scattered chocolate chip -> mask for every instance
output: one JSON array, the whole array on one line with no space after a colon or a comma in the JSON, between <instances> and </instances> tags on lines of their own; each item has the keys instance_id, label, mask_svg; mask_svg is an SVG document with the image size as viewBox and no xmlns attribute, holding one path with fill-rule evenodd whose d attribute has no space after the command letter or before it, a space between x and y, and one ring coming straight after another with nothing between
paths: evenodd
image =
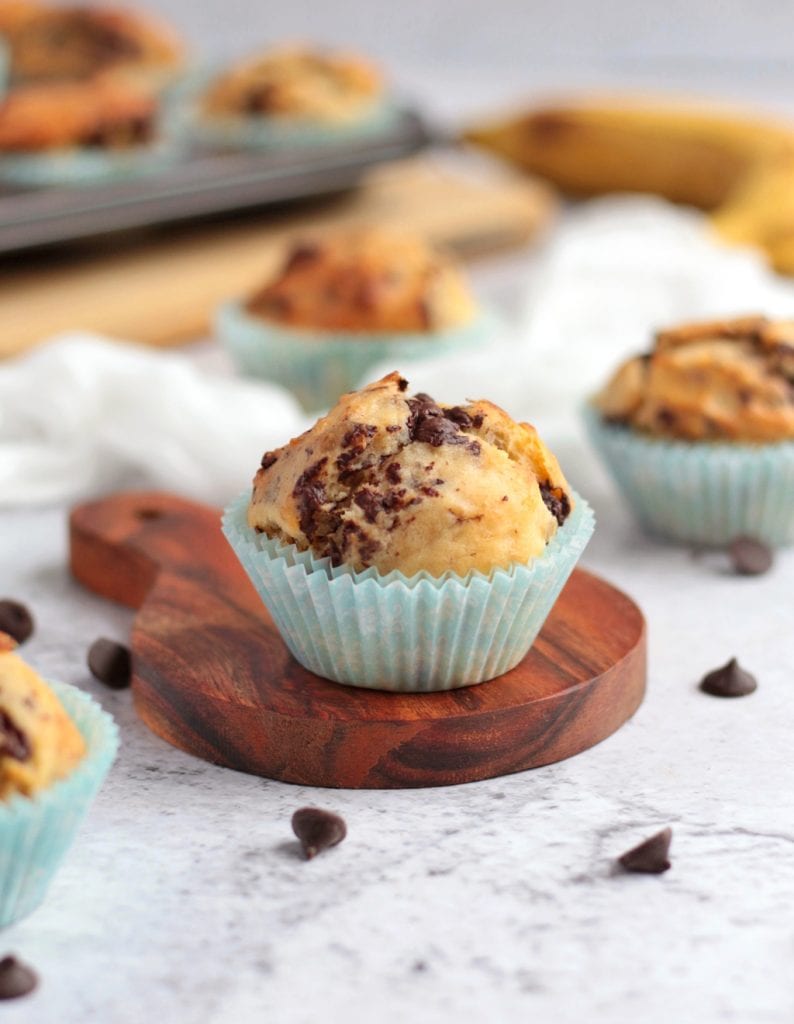
<instances>
[{"instance_id":1,"label":"scattered chocolate chip","mask_svg":"<svg viewBox=\"0 0 794 1024\"><path fill-rule=\"evenodd\" d=\"M322 851L339 843L345 838L347 831L345 822L339 815L321 809L310 807L304 807L294 813L292 819L292 828L300 842L306 859L310 859Z\"/></svg>"},{"instance_id":2,"label":"scattered chocolate chip","mask_svg":"<svg viewBox=\"0 0 794 1024\"><path fill-rule=\"evenodd\" d=\"M27 995L37 987L38 981L36 973L29 967L12 955L7 955L0 960L0 1000L10 1000Z\"/></svg>"},{"instance_id":3,"label":"scattered chocolate chip","mask_svg":"<svg viewBox=\"0 0 794 1024\"><path fill-rule=\"evenodd\" d=\"M318 521L322 507L326 500L326 493L324 485L321 480L328 457L324 457L305 470L298 479L292 493L298 503L301 529L307 539L311 543L318 528Z\"/></svg>"},{"instance_id":4,"label":"scattered chocolate chip","mask_svg":"<svg viewBox=\"0 0 794 1024\"><path fill-rule=\"evenodd\" d=\"M131 680L131 657L129 649L121 644L106 638L100 638L93 643L89 650L87 660L88 666L93 676L98 680L113 689L123 689L129 687Z\"/></svg>"},{"instance_id":5,"label":"scattered chocolate chip","mask_svg":"<svg viewBox=\"0 0 794 1024\"><path fill-rule=\"evenodd\" d=\"M618 858L618 862L623 869L629 872L659 874L669 869L671 865L668 855L672 837L672 829L668 827L642 842Z\"/></svg>"},{"instance_id":6,"label":"scattered chocolate chip","mask_svg":"<svg viewBox=\"0 0 794 1024\"><path fill-rule=\"evenodd\" d=\"M740 667L735 656L725 665L706 674L701 681L699 685L702 691L711 695L721 697L739 697L748 695L757 689L757 682L754 676Z\"/></svg>"},{"instance_id":7,"label":"scattered chocolate chip","mask_svg":"<svg viewBox=\"0 0 794 1024\"><path fill-rule=\"evenodd\" d=\"M27 737L4 711L0 710L0 757L9 757L18 761L23 762L29 759L31 751Z\"/></svg>"},{"instance_id":8,"label":"scattered chocolate chip","mask_svg":"<svg viewBox=\"0 0 794 1024\"><path fill-rule=\"evenodd\" d=\"M408 381L403 378L399 378L398 383L398 389L403 393L408 387Z\"/></svg>"},{"instance_id":9,"label":"scattered chocolate chip","mask_svg":"<svg viewBox=\"0 0 794 1024\"><path fill-rule=\"evenodd\" d=\"M460 424L446 416L444 411L428 394L420 393L406 402L411 410L407 423L410 440L427 443L434 447L439 447L443 444L458 445L467 445L474 454L480 454L480 443L472 440L462 432ZM459 410L466 416L465 411Z\"/></svg>"},{"instance_id":10,"label":"scattered chocolate chip","mask_svg":"<svg viewBox=\"0 0 794 1024\"><path fill-rule=\"evenodd\" d=\"M0 631L8 634L19 644L24 643L32 634L34 630L34 620L28 608L24 605L12 599L2 599L0 603Z\"/></svg>"},{"instance_id":11,"label":"scattered chocolate chip","mask_svg":"<svg viewBox=\"0 0 794 1024\"><path fill-rule=\"evenodd\" d=\"M375 523L378 512L383 508L383 500L381 495L376 492L366 488L362 488L354 497L354 503L364 511L366 521L370 523Z\"/></svg>"},{"instance_id":12,"label":"scattered chocolate chip","mask_svg":"<svg viewBox=\"0 0 794 1024\"><path fill-rule=\"evenodd\" d=\"M765 544L751 537L741 536L731 541L728 550L735 572L741 575L758 575L766 573L772 566L773 562L773 553Z\"/></svg>"},{"instance_id":13,"label":"scattered chocolate chip","mask_svg":"<svg viewBox=\"0 0 794 1024\"><path fill-rule=\"evenodd\" d=\"M401 480L401 472L400 465L395 462L390 462L385 469L385 474L388 481L395 485L399 484Z\"/></svg>"},{"instance_id":14,"label":"scattered chocolate chip","mask_svg":"<svg viewBox=\"0 0 794 1024\"><path fill-rule=\"evenodd\" d=\"M265 452L261 460L261 469L266 470L272 466L277 460L278 456L272 452Z\"/></svg>"},{"instance_id":15,"label":"scattered chocolate chip","mask_svg":"<svg viewBox=\"0 0 794 1024\"><path fill-rule=\"evenodd\" d=\"M554 488L549 481L539 484L542 499L549 511L554 517L559 525L562 525L570 513L570 502L568 497L560 487Z\"/></svg>"},{"instance_id":16,"label":"scattered chocolate chip","mask_svg":"<svg viewBox=\"0 0 794 1024\"><path fill-rule=\"evenodd\" d=\"M318 244L311 242L304 241L302 242L297 242L292 248L288 256L284 269L285 273L293 270L299 267L308 265L316 261L322 252L321 248Z\"/></svg>"}]
</instances>

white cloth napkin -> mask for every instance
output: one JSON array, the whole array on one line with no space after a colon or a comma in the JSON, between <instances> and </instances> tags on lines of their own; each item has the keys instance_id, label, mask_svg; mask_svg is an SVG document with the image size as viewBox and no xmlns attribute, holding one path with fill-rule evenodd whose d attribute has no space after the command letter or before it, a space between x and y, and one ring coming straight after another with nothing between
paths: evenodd
<instances>
[{"instance_id":1,"label":"white cloth napkin","mask_svg":"<svg viewBox=\"0 0 794 1024\"><path fill-rule=\"evenodd\" d=\"M559 455L570 478L584 459L577 409L622 357L648 347L653 329L681 320L756 312L794 318L794 283L775 276L755 252L725 247L710 236L703 216L650 198L617 197L587 203L568 215L536 260L529 280L521 280L525 311L520 323L479 353L400 365L415 390L425 390L445 402L485 396L505 407L515 417L533 422ZM281 444L310 425L290 396L276 386L240 380L200 368L187 355L156 352L73 334L36 349L29 355L0 366L0 504L73 500L123 487L156 487L219 504L248 485L263 451ZM390 364L372 371L369 380L396 367Z\"/></svg>"},{"instance_id":2,"label":"white cloth napkin","mask_svg":"<svg viewBox=\"0 0 794 1024\"><path fill-rule=\"evenodd\" d=\"M71 501L121 488L146 487L173 491L213 503L223 503L249 484L264 450L281 444L308 425L294 400L279 388L210 374L197 367L190 359L84 335L66 335L36 349L28 355L0 365L0 504Z\"/></svg>"}]
</instances>

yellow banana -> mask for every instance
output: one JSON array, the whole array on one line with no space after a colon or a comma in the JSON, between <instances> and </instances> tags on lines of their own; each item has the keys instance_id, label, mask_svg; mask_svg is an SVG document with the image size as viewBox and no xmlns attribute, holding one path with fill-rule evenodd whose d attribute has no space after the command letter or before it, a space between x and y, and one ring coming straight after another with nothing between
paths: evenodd
<instances>
[{"instance_id":1,"label":"yellow banana","mask_svg":"<svg viewBox=\"0 0 794 1024\"><path fill-rule=\"evenodd\" d=\"M566 192L578 195L595 195L618 191L647 192L712 212L713 226L726 240L763 247L779 270L794 272L794 125L717 105L654 100L594 99L540 108L507 119L472 126L463 134L468 140L493 151L525 169L549 179Z\"/></svg>"}]
</instances>

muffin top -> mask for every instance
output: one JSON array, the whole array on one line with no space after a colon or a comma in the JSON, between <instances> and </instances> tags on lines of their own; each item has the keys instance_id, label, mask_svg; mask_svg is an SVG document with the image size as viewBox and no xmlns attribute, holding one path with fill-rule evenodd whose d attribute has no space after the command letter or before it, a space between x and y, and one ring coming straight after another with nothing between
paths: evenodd
<instances>
[{"instance_id":1,"label":"muffin top","mask_svg":"<svg viewBox=\"0 0 794 1024\"><path fill-rule=\"evenodd\" d=\"M101 77L87 82L45 83L21 86L12 90L0 102L0 152L31 152L75 146L85 147L122 148L145 144L154 137L157 108L156 100L150 92L128 81L110 77Z\"/></svg>"},{"instance_id":2,"label":"muffin top","mask_svg":"<svg viewBox=\"0 0 794 1024\"><path fill-rule=\"evenodd\" d=\"M315 238L305 238L293 242L277 274L248 300L247 311L257 316L296 328L364 332L431 332L460 326L471 321L477 310L461 273L450 259L431 248L423 239L408 232L381 228L363 228Z\"/></svg>"},{"instance_id":3,"label":"muffin top","mask_svg":"<svg viewBox=\"0 0 794 1024\"><path fill-rule=\"evenodd\" d=\"M358 55L301 46L277 48L238 64L212 82L202 99L202 111L209 116L240 116L278 118L294 118L334 123L355 120L367 114L383 94L383 83L379 72L367 61Z\"/></svg>"},{"instance_id":4,"label":"muffin top","mask_svg":"<svg viewBox=\"0 0 794 1024\"><path fill-rule=\"evenodd\" d=\"M14 640L0 632L0 801L16 794L31 796L68 775L85 755L85 742L54 693L37 673L13 652Z\"/></svg>"},{"instance_id":5,"label":"muffin top","mask_svg":"<svg viewBox=\"0 0 794 1024\"><path fill-rule=\"evenodd\" d=\"M258 531L359 571L372 566L384 574L396 569L408 577L422 570L436 577L449 570L461 575L526 562L540 553L572 510L571 492L557 462L530 425L513 421L502 409L484 400L457 406L441 406L426 394L407 395L407 382L396 371L358 391L343 396L335 407L308 431L282 448L264 454L247 513L249 525Z\"/></svg>"},{"instance_id":6,"label":"muffin top","mask_svg":"<svg viewBox=\"0 0 794 1024\"><path fill-rule=\"evenodd\" d=\"M772 321L758 315L729 320L693 323L657 332L652 352L625 361L594 401L607 421L624 424L651 435L682 440L719 440L768 443L794 438L794 321Z\"/></svg>"},{"instance_id":7,"label":"muffin top","mask_svg":"<svg viewBox=\"0 0 794 1024\"><path fill-rule=\"evenodd\" d=\"M80 80L113 69L162 72L176 69L184 59L182 45L168 26L140 12L109 7L52 6L21 0L9 0L6 4L0 3L0 30L4 33L10 52L12 78L17 82Z\"/></svg>"}]
</instances>

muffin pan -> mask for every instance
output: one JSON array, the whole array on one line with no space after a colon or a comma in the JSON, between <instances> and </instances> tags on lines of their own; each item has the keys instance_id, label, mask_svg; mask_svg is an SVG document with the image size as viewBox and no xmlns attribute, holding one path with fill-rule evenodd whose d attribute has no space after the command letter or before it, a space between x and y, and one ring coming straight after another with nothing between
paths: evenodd
<instances>
[{"instance_id":1,"label":"muffin pan","mask_svg":"<svg viewBox=\"0 0 794 1024\"><path fill-rule=\"evenodd\" d=\"M646 630L642 613L628 597L592 573L575 570L531 650L515 669L492 681L451 691L422 694L401 694L359 690L324 680L302 668L289 652L219 528L219 511L165 494L130 493L113 496L74 509L70 522L70 563L73 574L92 591L138 610L132 632L134 702L140 717L155 733L174 745L211 762L282 781L315 786L358 788L403 788L455 784L499 776L562 760L607 738L635 712L644 695L646 672Z\"/></svg>"}]
</instances>

